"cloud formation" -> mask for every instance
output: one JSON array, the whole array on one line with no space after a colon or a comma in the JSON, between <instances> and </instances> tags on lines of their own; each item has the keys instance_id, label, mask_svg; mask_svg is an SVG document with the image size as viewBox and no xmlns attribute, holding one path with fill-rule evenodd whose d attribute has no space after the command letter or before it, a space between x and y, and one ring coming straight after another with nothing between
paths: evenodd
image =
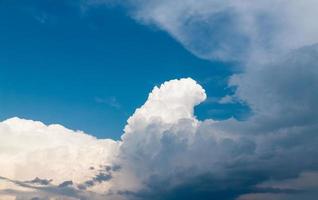
<instances>
[{"instance_id":1,"label":"cloud formation","mask_svg":"<svg viewBox=\"0 0 318 200\"><path fill-rule=\"evenodd\" d=\"M196 1L194 0L129 0L125 1L107 0L87 1L92 4L109 3L117 3L122 5L126 8L133 18L144 24L150 25L154 25L168 33L193 53L202 58L211 59L234 60L246 61L251 55L258 59L263 59L267 58L267 54L272 55L285 53L291 50L316 43L318 40L318 27L315 20L317 16L316 11L318 4L316 0L305 0L301 1L293 0L270 0L266 1L258 0L254 1L236 0L227 0L223 1L213 0Z\"/></svg>"},{"instance_id":2,"label":"cloud formation","mask_svg":"<svg viewBox=\"0 0 318 200\"><path fill-rule=\"evenodd\" d=\"M230 78L229 86L237 89L233 96L226 96L223 103L232 102L242 102L251 108L252 116L244 122L231 119L219 122L207 120L200 122L194 118L175 123L171 128L165 124L161 126L153 122L152 129L144 131L150 134L157 131L151 141L158 141L149 145L171 150L164 153L156 152L147 163L155 162L149 168L153 173L157 168L161 173L150 177L147 185L156 190L163 184L165 191L159 193L171 194L171 198L184 194L189 200L191 195L184 191L194 191L210 184L210 189L194 193L197 197L204 194L223 199L235 199L240 193L261 192L259 188L255 188L256 184L269 179L291 179L309 170L317 170L318 164L314 159L317 155L317 138L318 118L316 109L318 81L318 68L317 64L318 50L318 24L315 23L317 2L313 0L252 1L236 0L219 1L215 0L196 1L190 0L171 1L165 0L130 0L123 2L117 2L125 7L133 18L143 24L155 26L162 30L167 32L187 49L198 57L211 60L218 59L225 61L236 61L243 69L241 74L235 74ZM198 173L192 177L199 177L199 173L205 173L210 174L211 179L194 184L199 181L184 177ZM175 189L169 188L167 183L175 183L174 174L185 186L173 184ZM201 133L203 138L197 144L201 149L195 153L195 141L200 138ZM175 160L174 165L183 164L175 169L172 164L166 164L167 160ZM187 173L187 163L183 160L190 162L189 168L194 167L192 171ZM158 135L168 136L166 140L158 139ZM137 145L140 150L146 142L144 141ZM222 174L222 179L213 174L219 168L217 175ZM277 199L280 195L276 193L270 196ZM181 127L188 127L181 130L182 134L176 134ZM223 195L220 182L226 189ZM95 1L95 3L107 3L111 1ZM139 156L131 155L128 158L134 158ZM162 198L163 199L170 199L169 195ZM147 148L144 152L153 152ZM138 173L138 177L147 176ZM151 194L143 190L143 194ZM129 146L127 141L123 146ZM165 174L172 171L177 173ZM142 154L141 158L148 157ZM199 167L195 167L198 162Z\"/></svg>"},{"instance_id":3,"label":"cloud formation","mask_svg":"<svg viewBox=\"0 0 318 200\"><path fill-rule=\"evenodd\" d=\"M0 176L13 180L26 181L31 184L48 185L59 185L65 183L65 181L71 181L77 184L83 183L92 177L97 176L104 166L111 165L113 159L116 154L119 143L109 139L99 140L91 136L79 131L74 131L67 129L60 125L51 125L47 126L40 122L15 118L11 118L0 123L0 161L1 171ZM0 189L10 189L10 184L1 184ZM106 184L100 187L108 188ZM94 189L99 190L99 188L91 188Z\"/></svg>"},{"instance_id":4,"label":"cloud formation","mask_svg":"<svg viewBox=\"0 0 318 200\"><path fill-rule=\"evenodd\" d=\"M139 108L129 119L121 141L99 140L80 132L74 132L57 125L46 126L42 123L15 118L2 122L1 135L6 143L2 143L2 154L1 165L7 170L1 172L1 176L6 177L7 184L2 184L2 194L28 197L61 196L78 199L86 199L106 197L110 199L177 199L187 197L188 199L216 197L223 199L234 199L246 193L257 194L264 191L255 187L259 184L270 179L282 180L294 177L306 170L317 170L318 163L312 162L318 153L315 147L318 143L318 139L315 135L315 127L310 128L305 126L275 128L262 134L263 128L254 129L252 133L241 131L248 129L254 121L239 122L235 120L217 121L210 120L200 121L196 119L193 112L194 106L205 100L206 96L203 88L191 78L169 81L153 89L144 105ZM299 163L298 157L306 158ZM230 129L239 126L237 130ZM286 189L282 192L292 191Z\"/></svg>"}]
</instances>

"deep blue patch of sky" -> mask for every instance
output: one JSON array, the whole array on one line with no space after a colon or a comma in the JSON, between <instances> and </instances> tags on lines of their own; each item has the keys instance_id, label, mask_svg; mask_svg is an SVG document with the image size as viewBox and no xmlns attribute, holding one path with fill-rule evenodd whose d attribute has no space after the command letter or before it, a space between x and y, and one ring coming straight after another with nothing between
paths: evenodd
<instances>
[{"instance_id":1,"label":"deep blue patch of sky","mask_svg":"<svg viewBox=\"0 0 318 200\"><path fill-rule=\"evenodd\" d=\"M245 115L248 110L243 106L236 104L219 104L214 100L232 91L226 84L228 78L233 72L233 67L229 64L204 60L197 58L185 49L166 33L154 28L138 24L119 8L102 6L81 10L75 1L30 1L24 2L3 0L0 4L0 56L0 120L15 116L41 121L47 123L58 123L72 129L81 130L101 138L119 138L128 117L133 113L135 109L143 104L154 85L158 85L167 80L185 77L191 77L199 82L205 88L210 99L205 103L196 108L196 115L201 119L209 118L220 119L225 119L233 116L239 118Z\"/></svg>"}]
</instances>

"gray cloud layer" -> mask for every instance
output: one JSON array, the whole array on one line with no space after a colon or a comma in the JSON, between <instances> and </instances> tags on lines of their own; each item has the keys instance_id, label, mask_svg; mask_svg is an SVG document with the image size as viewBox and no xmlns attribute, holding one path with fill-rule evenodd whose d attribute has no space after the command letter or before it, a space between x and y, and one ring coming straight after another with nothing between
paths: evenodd
<instances>
[{"instance_id":1,"label":"gray cloud layer","mask_svg":"<svg viewBox=\"0 0 318 200\"><path fill-rule=\"evenodd\" d=\"M192 52L200 57L210 59L235 60L246 61L252 55L258 59L262 58L266 58L267 54L271 55L285 53L303 46L314 44L318 41L318 28L315 20L317 15L316 14L317 1L313 0L305 0L301 1L293 0L270 0L266 1L258 0L253 1L239 0L226 0L222 1L214 0L205 0L201 1L189 0L128 0L124 1L108 0L87 1L93 3L105 3L116 2L127 7L132 17L142 23L154 25L167 32Z\"/></svg>"}]
</instances>

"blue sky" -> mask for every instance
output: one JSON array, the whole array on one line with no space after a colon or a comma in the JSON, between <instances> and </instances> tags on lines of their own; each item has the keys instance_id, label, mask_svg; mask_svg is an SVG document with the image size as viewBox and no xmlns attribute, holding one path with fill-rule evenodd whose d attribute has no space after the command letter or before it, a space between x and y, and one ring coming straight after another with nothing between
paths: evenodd
<instances>
[{"instance_id":1,"label":"blue sky","mask_svg":"<svg viewBox=\"0 0 318 200\"><path fill-rule=\"evenodd\" d=\"M166 33L154 27L145 26L134 21L121 8L102 6L83 10L67 1L52 1L25 3L10 0L10 3L0 3L0 17L5 20L0 20L0 116L1 120L16 116L29 119L39 120L49 124L54 123L62 124L69 128L82 130L101 138L107 137L119 138L127 119L146 99L149 92L155 86L167 80L184 77L191 77L199 82L205 88L210 99L204 104L197 107L196 113L201 120L205 118L224 119L234 116L240 118L246 114L246 108L236 104L230 104L224 105L216 103L217 99L234 90L227 87L227 79L236 69L225 63L203 60L191 54Z\"/></svg>"}]
</instances>

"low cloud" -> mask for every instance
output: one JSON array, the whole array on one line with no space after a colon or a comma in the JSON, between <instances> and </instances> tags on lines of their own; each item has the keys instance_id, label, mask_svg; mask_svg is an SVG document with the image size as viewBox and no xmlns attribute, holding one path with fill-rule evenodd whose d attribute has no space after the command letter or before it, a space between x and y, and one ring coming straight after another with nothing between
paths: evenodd
<instances>
[{"instance_id":1,"label":"low cloud","mask_svg":"<svg viewBox=\"0 0 318 200\"><path fill-rule=\"evenodd\" d=\"M77 184L79 184L99 174L102 166L112 162L112 160L116 154L119 143L109 139L99 140L91 136L79 131L73 131L58 125L51 125L47 126L40 122L15 118L11 118L0 123L0 162L1 170L0 175L9 179L23 181L29 181L30 184L47 185L58 185L70 180ZM0 189L9 189L11 185L1 184ZM94 170L90 169L94 165Z\"/></svg>"},{"instance_id":2,"label":"low cloud","mask_svg":"<svg viewBox=\"0 0 318 200\"><path fill-rule=\"evenodd\" d=\"M233 119L222 121L214 121L210 119L203 121L197 120L194 114L194 107L206 99L205 90L191 78L167 81L159 87L155 87L144 104L129 118L121 141L99 140L80 132L74 132L57 125L47 126L39 122L29 121L16 118L2 122L1 136L5 139L7 147L2 152L2 156L8 158L1 161L6 170L1 172L2 176L17 180L31 180L35 177L41 177L37 180L47 179L49 186L31 187L33 194L49 190L51 195L67 189L67 191L94 192L100 195L105 195L110 199L178 199L187 197L188 199L217 197L223 199L235 199L247 193L252 194L265 190L255 189L257 185L272 179L279 180L289 179L307 170L318 170L318 163L314 161L318 153L317 149L318 139L315 135L317 123L305 123L293 126L283 123L270 128L257 125L258 113L246 121L240 122ZM3 191L12 191L10 185L4 185ZM276 193L285 193L293 190L281 190L275 189ZM301 164L298 158L302 158Z\"/></svg>"}]
</instances>

